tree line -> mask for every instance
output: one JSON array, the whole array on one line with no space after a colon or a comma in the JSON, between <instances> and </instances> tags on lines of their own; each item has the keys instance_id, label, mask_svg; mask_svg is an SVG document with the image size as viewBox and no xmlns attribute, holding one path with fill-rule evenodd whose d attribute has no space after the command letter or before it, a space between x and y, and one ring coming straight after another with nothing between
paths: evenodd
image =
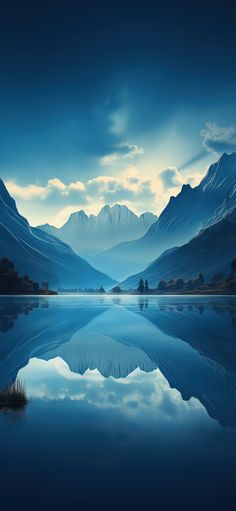
<instances>
[{"instance_id":1,"label":"tree line","mask_svg":"<svg viewBox=\"0 0 236 511\"><path fill-rule=\"evenodd\" d=\"M165 280L160 280L157 284L156 288L150 288L149 286L148 279L144 280L141 276L137 284L137 288L133 292L141 294L165 293L182 292L193 294L201 290L209 293L219 291L219 293L232 293L236 292L236 258L234 258L231 263L231 273L226 276L221 272L216 272L208 282L206 280L202 272L197 277L192 279L186 280L182 278L171 279L167 281ZM119 294L123 292L120 286L116 285L111 291L115 294Z\"/></svg>"},{"instance_id":2,"label":"tree line","mask_svg":"<svg viewBox=\"0 0 236 511\"><path fill-rule=\"evenodd\" d=\"M205 280L203 273L199 273L199 274L196 278L187 280L186 281L182 278L170 279L169 281L161 280L157 283L157 287L153 289L149 288L148 280L146 278L145 282L142 277L140 278L137 289L137 292L141 294L147 294L156 290L159 292L175 292L173 291L182 292L184 291L189 293L201 290L206 291L211 291L219 290L219 292L225 291L226 292L236 292L236 257L231 263L231 273L226 276L222 272L218 272L214 274L212 278L208 281Z\"/></svg>"},{"instance_id":3,"label":"tree line","mask_svg":"<svg viewBox=\"0 0 236 511\"><path fill-rule=\"evenodd\" d=\"M0 294L57 294L54 292L49 290L49 283L45 281L40 284L34 281L26 274L23 276L19 276L15 268L14 263L6 257L0 258Z\"/></svg>"}]
</instances>

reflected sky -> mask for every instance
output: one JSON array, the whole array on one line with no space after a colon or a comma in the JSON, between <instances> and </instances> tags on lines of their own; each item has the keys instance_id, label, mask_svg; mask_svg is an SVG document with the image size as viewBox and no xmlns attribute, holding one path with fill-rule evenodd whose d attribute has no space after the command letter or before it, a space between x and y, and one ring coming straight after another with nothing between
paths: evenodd
<instances>
[{"instance_id":1,"label":"reflected sky","mask_svg":"<svg viewBox=\"0 0 236 511\"><path fill-rule=\"evenodd\" d=\"M146 374L138 368L125 378L103 377L98 370L88 370L82 375L71 372L68 365L59 357L47 362L37 359L32 359L26 367L19 372L19 378L24 380L29 390L28 394L31 399L37 398L49 401L68 399L74 401L85 401L90 405L99 408L116 410L120 413L130 416L155 415L155 417L171 419L182 419L187 416L189 410L202 410L202 406L196 399L192 398L187 402L183 401L179 392L175 389L170 389L169 384L158 369Z\"/></svg>"},{"instance_id":2,"label":"reflected sky","mask_svg":"<svg viewBox=\"0 0 236 511\"><path fill-rule=\"evenodd\" d=\"M17 377L26 382L29 395L49 399L74 399L78 396L100 406L109 406L118 402L121 408L127 402L132 402L133 410L138 409L144 400L147 408L151 407L153 396L162 394L163 382L167 385L171 401L174 388L179 397L179 402L188 402L193 399L203 406L210 417L214 418L223 426L236 426L236 376L235 335L236 301L232 298L219 298L153 297L149 298L131 297L83 297L36 298L32 299L18 298L1 300L0 362L1 386L13 382ZM121 398L130 388L130 381L138 387L130 393L137 399Z\"/></svg>"},{"instance_id":3,"label":"reflected sky","mask_svg":"<svg viewBox=\"0 0 236 511\"><path fill-rule=\"evenodd\" d=\"M7 297L0 299L0 382L2 387L18 378L25 382L29 401L20 422L9 421L9 416L0 412L1 465L0 474L2 498L7 509L12 509L16 502L29 510L32 498L37 508L54 509L78 504L78 490L81 504L95 506L103 499L109 502L117 495L117 502L123 507L149 502L152 507L156 501L156 492L163 509L171 509L177 504L184 509L214 508L219 503L228 507L234 498L234 476L236 469L236 354L235 335L236 299L229 297L166 297L58 296L49 298ZM16 487L12 493L12 479Z\"/></svg>"}]
</instances>

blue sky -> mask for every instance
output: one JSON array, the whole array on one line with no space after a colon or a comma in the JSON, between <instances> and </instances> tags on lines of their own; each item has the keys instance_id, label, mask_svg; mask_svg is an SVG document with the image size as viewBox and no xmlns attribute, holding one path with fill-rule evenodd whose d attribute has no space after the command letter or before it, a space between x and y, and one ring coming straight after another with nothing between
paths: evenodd
<instances>
[{"instance_id":1,"label":"blue sky","mask_svg":"<svg viewBox=\"0 0 236 511\"><path fill-rule=\"evenodd\" d=\"M17 2L13 1L1 7L0 32L0 139L1 143L0 174L17 202L19 209L34 225L47 221L59 225L65 220L70 212L82 208L89 212L96 212L105 203L123 202L139 213L148 209L159 213L171 195L177 193L183 182L197 183L208 165L217 159L223 151L232 152L236 146L235 118L236 110L236 76L235 57L236 43L234 22L236 10L232 2L216 2L206 5L202 2L169 1L166 5L159 2L96 2L40 0Z\"/></svg>"}]
</instances>

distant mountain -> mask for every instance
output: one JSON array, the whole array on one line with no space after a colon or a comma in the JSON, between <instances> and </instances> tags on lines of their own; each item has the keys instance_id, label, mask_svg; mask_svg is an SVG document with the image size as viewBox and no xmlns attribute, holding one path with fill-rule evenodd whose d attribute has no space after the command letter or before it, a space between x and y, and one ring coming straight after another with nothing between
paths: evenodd
<instances>
[{"instance_id":1,"label":"distant mountain","mask_svg":"<svg viewBox=\"0 0 236 511\"><path fill-rule=\"evenodd\" d=\"M37 281L49 281L50 286L57 287L82 287L80 288L90 287L94 288L102 285L108 288L115 282L106 275L100 272L95 269L83 259L74 253L70 247L56 238L36 228L31 227L26 219L19 214L15 202L9 194L2 180L0 180L0 258L5 256L14 262L16 268L20 274L29 274L31 278Z\"/></svg>"},{"instance_id":2,"label":"distant mountain","mask_svg":"<svg viewBox=\"0 0 236 511\"><path fill-rule=\"evenodd\" d=\"M116 204L112 207L105 205L97 215L88 215L82 210L71 214L67 222L61 228L57 228L48 224L39 226L39 228L51 235L57 236L58 238L67 243L72 247L74 251L84 256L92 255L99 251L107 249L122 241L132 240L137 238L145 233L153 222L157 220L157 216L149 212L144 213L138 216L124 205Z\"/></svg>"},{"instance_id":3,"label":"distant mountain","mask_svg":"<svg viewBox=\"0 0 236 511\"><path fill-rule=\"evenodd\" d=\"M154 259L164 251L174 246L180 246L187 242L194 236L205 226L218 219L232 207L236 205L236 152L229 155L223 154L217 163L210 166L206 175L202 180L199 185L193 188L189 185L183 185L181 192L175 197L171 197L168 204L161 214L157 221L152 224L146 234L138 239L130 242L122 243L105 252L98 254L93 260L93 264L101 270L105 268L113 275L122 280L129 275L133 267L133 273L144 268Z\"/></svg>"},{"instance_id":4,"label":"distant mountain","mask_svg":"<svg viewBox=\"0 0 236 511\"><path fill-rule=\"evenodd\" d=\"M172 278L181 278L188 279L196 277L201 271L207 279L211 278L216 272L230 273L230 267L232 259L236 257L236 206L228 211L222 218L212 223L186 244L165 252L145 269L141 272L128 278L120 284L123 289L137 288L138 282L141 276L149 281L150 287L157 287L158 282L163 279L168 280Z\"/></svg>"}]
</instances>

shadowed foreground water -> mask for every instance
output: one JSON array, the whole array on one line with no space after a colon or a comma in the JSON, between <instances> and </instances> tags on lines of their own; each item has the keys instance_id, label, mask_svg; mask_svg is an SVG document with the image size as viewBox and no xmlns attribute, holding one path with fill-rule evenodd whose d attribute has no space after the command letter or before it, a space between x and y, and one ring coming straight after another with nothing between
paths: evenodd
<instances>
[{"instance_id":1,"label":"shadowed foreground water","mask_svg":"<svg viewBox=\"0 0 236 511\"><path fill-rule=\"evenodd\" d=\"M127 509L140 507L165 509L229 509L235 507L236 441L236 299L227 297L103 297L57 296L40 298L24 297L0 298L0 388L19 379L25 382L29 402L23 414L15 420L13 412L0 412L1 473L0 486L2 509L51 509L108 508L117 507Z\"/></svg>"}]
</instances>

